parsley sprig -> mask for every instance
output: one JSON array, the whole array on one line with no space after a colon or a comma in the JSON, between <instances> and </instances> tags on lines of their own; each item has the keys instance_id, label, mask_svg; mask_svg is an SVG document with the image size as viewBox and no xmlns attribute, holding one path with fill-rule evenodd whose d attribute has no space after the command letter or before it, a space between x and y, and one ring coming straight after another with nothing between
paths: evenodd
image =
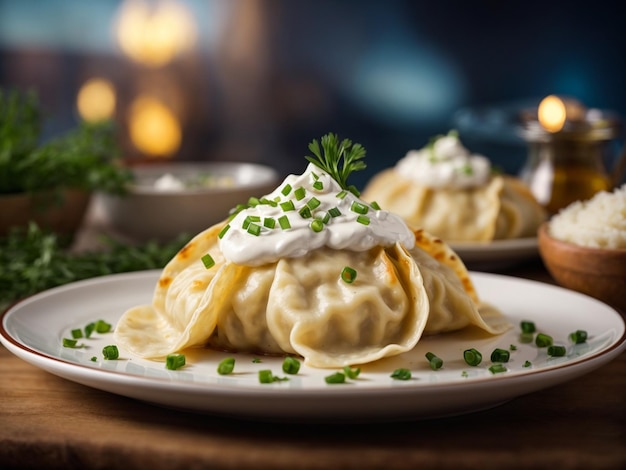
<instances>
[{"instance_id":1,"label":"parsley sprig","mask_svg":"<svg viewBox=\"0 0 626 470\"><path fill-rule=\"evenodd\" d=\"M321 138L321 148L319 143L316 138L307 146L314 156L304 156L307 160L326 172L339 183L342 188L348 190L358 196L359 192L354 186L348 185L347 180L349 176L352 172L365 169L366 165L362 159L366 156L366 151L362 145L357 143L353 144L351 140L347 139L340 141L337 135L333 133L328 133Z\"/></svg>"}]
</instances>

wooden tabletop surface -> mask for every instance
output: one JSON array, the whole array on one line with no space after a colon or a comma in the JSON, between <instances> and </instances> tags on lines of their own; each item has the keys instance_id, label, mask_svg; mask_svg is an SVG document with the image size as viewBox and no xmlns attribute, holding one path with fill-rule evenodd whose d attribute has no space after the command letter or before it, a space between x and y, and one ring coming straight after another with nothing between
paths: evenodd
<instances>
[{"instance_id":1,"label":"wooden tabletop surface","mask_svg":"<svg viewBox=\"0 0 626 470\"><path fill-rule=\"evenodd\" d=\"M449 418L397 423L326 424L270 423L237 420L171 410L83 386L57 377L26 363L0 346L0 468L125 469L273 468L278 469L382 468L386 469L405 468L543 468L626 469L626 353L604 366L578 379L515 399L488 410ZM552 283L539 260L504 273Z\"/></svg>"}]
</instances>

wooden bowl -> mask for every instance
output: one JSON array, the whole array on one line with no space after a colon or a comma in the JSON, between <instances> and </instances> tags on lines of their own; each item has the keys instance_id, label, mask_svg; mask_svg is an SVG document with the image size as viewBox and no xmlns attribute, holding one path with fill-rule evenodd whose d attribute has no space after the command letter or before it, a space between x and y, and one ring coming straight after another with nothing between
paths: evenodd
<instances>
[{"instance_id":1,"label":"wooden bowl","mask_svg":"<svg viewBox=\"0 0 626 470\"><path fill-rule=\"evenodd\" d=\"M541 257L547 269L557 283L564 287L589 295L608 304L626 314L626 249L615 249L593 248L581 246L554 238L549 234L548 227L549 222L545 222L538 230L538 244Z\"/></svg>"}]
</instances>

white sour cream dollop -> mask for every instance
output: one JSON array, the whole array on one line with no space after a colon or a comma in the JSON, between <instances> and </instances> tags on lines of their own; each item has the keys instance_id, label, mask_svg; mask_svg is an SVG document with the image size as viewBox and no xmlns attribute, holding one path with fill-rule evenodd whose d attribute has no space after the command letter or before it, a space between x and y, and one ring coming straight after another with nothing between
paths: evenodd
<instances>
[{"instance_id":1,"label":"white sour cream dollop","mask_svg":"<svg viewBox=\"0 0 626 470\"><path fill-rule=\"evenodd\" d=\"M228 229L222 230L219 246L226 259L237 264L256 266L286 258L298 257L323 246L339 250L364 251L376 246L389 246L399 242L410 250L415 244L414 234L400 217L390 212L374 208L348 191L343 190L335 180L315 165L310 163L302 175L289 175L273 192L261 199L261 203L240 211L228 224ZM280 220L288 220L289 228L281 228Z\"/></svg>"},{"instance_id":2,"label":"white sour cream dollop","mask_svg":"<svg viewBox=\"0 0 626 470\"><path fill-rule=\"evenodd\" d=\"M452 133L439 138L431 145L418 150L409 151L406 156L397 163L395 169L403 177L411 180L418 184L432 188L440 188L461 189L482 186L489 180L491 173L490 161L484 156L470 153L462 144L457 136Z\"/></svg>"}]
</instances>

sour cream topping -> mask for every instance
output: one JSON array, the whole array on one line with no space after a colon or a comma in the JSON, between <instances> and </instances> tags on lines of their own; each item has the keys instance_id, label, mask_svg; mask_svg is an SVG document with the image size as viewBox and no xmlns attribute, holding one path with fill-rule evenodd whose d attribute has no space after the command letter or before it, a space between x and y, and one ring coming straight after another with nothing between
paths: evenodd
<instances>
[{"instance_id":1,"label":"sour cream topping","mask_svg":"<svg viewBox=\"0 0 626 470\"><path fill-rule=\"evenodd\" d=\"M290 175L272 192L238 213L220 234L219 246L226 259L237 264L256 266L286 258L299 257L323 246L339 250L364 251L376 246L389 246L399 242L410 250L415 244L414 234L399 216L366 203L350 192L342 189L332 177L313 164L309 164L303 175Z\"/></svg>"},{"instance_id":2,"label":"sour cream topping","mask_svg":"<svg viewBox=\"0 0 626 470\"><path fill-rule=\"evenodd\" d=\"M482 186L488 181L491 174L491 168L490 161L484 156L470 153L462 144L458 137L451 132L447 135L439 138L432 144L419 150L412 150L396 164L395 170L405 178L409 179L420 185L432 188L440 188L461 189Z\"/></svg>"}]
</instances>

